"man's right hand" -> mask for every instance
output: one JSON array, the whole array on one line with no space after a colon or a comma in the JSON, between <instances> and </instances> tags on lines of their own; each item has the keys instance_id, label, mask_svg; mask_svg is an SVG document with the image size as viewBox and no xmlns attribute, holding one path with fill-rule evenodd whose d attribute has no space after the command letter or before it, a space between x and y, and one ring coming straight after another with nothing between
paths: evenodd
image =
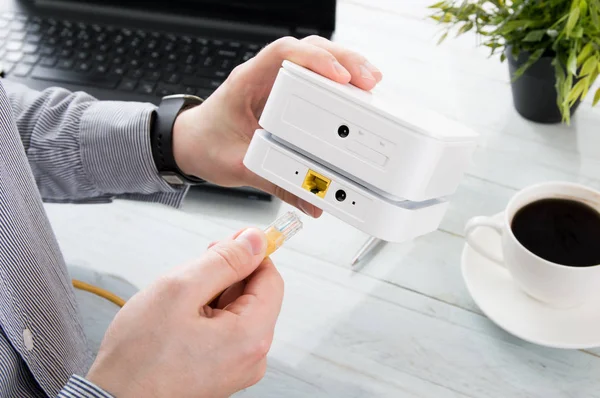
<instances>
[{"instance_id":1,"label":"man's right hand","mask_svg":"<svg viewBox=\"0 0 600 398\"><path fill-rule=\"evenodd\" d=\"M230 239L213 245L199 260L176 269L132 298L117 315L106 334L97 357L86 378L118 398L140 397L225 397L256 383L263 377L266 369L266 355L270 347L283 296L283 280L269 258L265 260L266 238L262 230L248 229ZM215 309L206 305L209 300L229 287Z\"/></svg>"}]
</instances>

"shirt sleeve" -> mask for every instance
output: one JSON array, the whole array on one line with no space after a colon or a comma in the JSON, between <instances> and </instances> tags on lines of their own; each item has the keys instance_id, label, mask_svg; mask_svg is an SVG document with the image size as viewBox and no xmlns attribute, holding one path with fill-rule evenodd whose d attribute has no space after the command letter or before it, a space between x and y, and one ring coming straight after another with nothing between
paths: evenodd
<instances>
[{"instance_id":1,"label":"shirt sleeve","mask_svg":"<svg viewBox=\"0 0 600 398\"><path fill-rule=\"evenodd\" d=\"M58 394L57 398L114 398L113 396L89 381L84 378L74 374L68 381L61 391Z\"/></svg>"},{"instance_id":2,"label":"shirt sleeve","mask_svg":"<svg viewBox=\"0 0 600 398\"><path fill-rule=\"evenodd\" d=\"M0 83L5 88L32 171L43 199L48 202L81 202L108 201L114 198L124 198L156 202L179 206L187 191L186 187L174 187L166 183L158 174L150 146L150 125L155 106L148 103L113 101L99 101L84 92L72 92L59 88L50 88L40 92L14 82L4 80Z\"/></svg>"}]
</instances>

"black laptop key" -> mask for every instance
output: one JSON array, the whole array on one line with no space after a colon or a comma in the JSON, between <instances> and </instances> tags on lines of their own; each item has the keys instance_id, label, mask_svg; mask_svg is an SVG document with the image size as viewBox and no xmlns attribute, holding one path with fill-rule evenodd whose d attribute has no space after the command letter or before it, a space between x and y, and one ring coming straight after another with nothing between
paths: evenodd
<instances>
[{"instance_id":1,"label":"black laptop key","mask_svg":"<svg viewBox=\"0 0 600 398\"><path fill-rule=\"evenodd\" d=\"M196 94L197 89L194 87L188 86L183 89L183 94L194 95Z\"/></svg>"},{"instance_id":2,"label":"black laptop key","mask_svg":"<svg viewBox=\"0 0 600 398\"><path fill-rule=\"evenodd\" d=\"M173 72L177 70L177 64L173 63L168 63L165 68L165 71L168 72Z\"/></svg>"},{"instance_id":3,"label":"black laptop key","mask_svg":"<svg viewBox=\"0 0 600 398\"><path fill-rule=\"evenodd\" d=\"M77 71L82 72L87 72L91 69L91 65L89 62L85 61L81 62L76 66Z\"/></svg>"},{"instance_id":4,"label":"black laptop key","mask_svg":"<svg viewBox=\"0 0 600 398\"><path fill-rule=\"evenodd\" d=\"M232 59L223 59L219 61L218 65L220 69L225 70L229 70L233 69L234 65L234 63Z\"/></svg>"},{"instance_id":5,"label":"black laptop key","mask_svg":"<svg viewBox=\"0 0 600 398\"><path fill-rule=\"evenodd\" d=\"M222 49L221 49L217 51L217 54L220 56L228 58L237 58L238 54L238 52L234 50Z\"/></svg>"},{"instance_id":6,"label":"black laptop key","mask_svg":"<svg viewBox=\"0 0 600 398\"><path fill-rule=\"evenodd\" d=\"M179 74L175 73L171 73L166 75L164 80L168 83L172 84L176 84L181 80L181 76Z\"/></svg>"},{"instance_id":7,"label":"black laptop key","mask_svg":"<svg viewBox=\"0 0 600 398\"><path fill-rule=\"evenodd\" d=\"M26 37L26 41L32 43L38 43L40 42L42 37L41 34L35 33L29 33Z\"/></svg>"},{"instance_id":8,"label":"black laptop key","mask_svg":"<svg viewBox=\"0 0 600 398\"><path fill-rule=\"evenodd\" d=\"M40 54L43 55L50 55L54 54L55 50L55 48L50 46L44 45L40 48Z\"/></svg>"},{"instance_id":9,"label":"black laptop key","mask_svg":"<svg viewBox=\"0 0 600 398\"><path fill-rule=\"evenodd\" d=\"M67 70L72 69L74 65L74 61L71 59L60 59L57 64L57 66L58 68Z\"/></svg>"},{"instance_id":10,"label":"black laptop key","mask_svg":"<svg viewBox=\"0 0 600 398\"><path fill-rule=\"evenodd\" d=\"M13 21L10 25L10 30L14 32L20 32L24 31L26 26L25 23L24 23L20 21Z\"/></svg>"},{"instance_id":11,"label":"black laptop key","mask_svg":"<svg viewBox=\"0 0 600 398\"><path fill-rule=\"evenodd\" d=\"M7 52L3 59L6 61L14 63L19 62L23 56L23 54L19 52Z\"/></svg>"},{"instance_id":12,"label":"black laptop key","mask_svg":"<svg viewBox=\"0 0 600 398\"><path fill-rule=\"evenodd\" d=\"M156 84L153 82L145 81L141 81L139 84L138 89L137 91L143 94L145 94L149 95L153 93Z\"/></svg>"},{"instance_id":13,"label":"black laptop key","mask_svg":"<svg viewBox=\"0 0 600 398\"><path fill-rule=\"evenodd\" d=\"M161 72L157 70L153 70L155 71L150 71L146 72L145 77L145 79L151 81L155 82L159 80L161 77Z\"/></svg>"},{"instance_id":14,"label":"black laptop key","mask_svg":"<svg viewBox=\"0 0 600 398\"><path fill-rule=\"evenodd\" d=\"M39 66L33 68L31 76L37 79L50 81L54 81L71 84L88 86L92 86L109 89L114 89L118 81L107 76L90 75L88 74L71 71L66 71L50 68L46 68Z\"/></svg>"},{"instance_id":15,"label":"black laptop key","mask_svg":"<svg viewBox=\"0 0 600 398\"><path fill-rule=\"evenodd\" d=\"M10 41L4 46L5 50L10 51L18 51L21 49L22 45L22 43L17 41Z\"/></svg>"},{"instance_id":16,"label":"black laptop key","mask_svg":"<svg viewBox=\"0 0 600 398\"><path fill-rule=\"evenodd\" d=\"M93 48L93 44L90 42L84 42L80 44L80 48L83 50L91 50Z\"/></svg>"},{"instance_id":17,"label":"black laptop key","mask_svg":"<svg viewBox=\"0 0 600 398\"><path fill-rule=\"evenodd\" d=\"M214 90L220 86L221 81L217 80L191 76L186 76L182 81L183 86L189 86L199 88L204 88Z\"/></svg>"},{"instance_id":18,"label":"black laptop key","mask_svg":"<svg viewBox=\"0 0 600 398\"><path fill-rule=\"evenodd\" d=\"M104 65L100 64L102 65L97 65L94 70L94 73L101 75L105 75L108 70L108 68Z\"/></svg>"},{"instance_id":19,"label":"black laptop key","mask_svg":"<svg viewBox=\"0 0 600 398\"><path fill-rule=\"evenodd\" d=\"M127 53L127 49L124 47L120 46L115 48L114 52L119 55L123 55Z\"/></svg>"},{"instance_id":20,"label":"black laptop key","mask_svg":"<svg viewBox=\"0 0 600 398\"><path fill-rule=\"evenodd\" d=\"M197 59L195 55L191 54L190 54L185 57L185 61L184 61L186 65L190 65L195 64Z\"/></svg>"},{"instance_id":21,"label":"black laptop key","mask_svg":"<svg viewBox=\"0 0 600 398\"><path fill-rule=\"evenodd\" d=\"M28 55L24 55L21 61L22 63L29 64L34 64L39 60L39 56L36 54L26 54Z\"/></svg>"},{"instance_id":22,"label":"black laptop key","mask_svg":"<svg viewBox=\"0 0 600 398\"><path fill-rule=\"evenodd\" d=\"M160 64L156 61L150 61L146 63L146 69L150 70L154 70L159 68L160 66Z\"/></svg>"},{"instance_id":23,"label":"black laptop key","mask_svg":"<svg viewBox=\"0 0 600 398\"><path fill-rule=\"evenodd\" d=\"M11 32L9 36L12 40L18 41L22 41L25 39L26 33L24 32Z\"/></svg>"},{"instance_id":24,"label":"black laptop key","mask_svg":"<svg viewBox=\"0 0 600 398\"><path fill-rule=\"evenodd\" d=\"M128 75L130 77L135 79L139 79L144 76L144 71L141 69L130 69Z\"/></svg>"},{"instance_id":25,"label":"black laptop key","mask_svg":"<svg viewBox=\"0 0 600 398\"><path fill-rule=\"evenodd\" d=\"M136 88L138 81L134 79L127 78L123 78L118 88L119 90L126 91L132 91Z\"/></svg>"},{"instance_id":26,"label":"black laptop key","mask_svg":"<svg viewBox=\"0 0 600 398\"><path fill-rule=\"evenodd\" d=\"M107 58L105 54L95 54L93 58L95 62L103 63L104 62L108 59Z\"/></svg>"},{"instance_id":27,"label":"black laptop key","mask_svg":"<svg viewBox=\"0 0 600 398\"><path fill-rule=\"evenodd\" d=\"M14 69L11 74L18 77L26 77L29 73L31 70L32 66L30 65L22 64L18 64Z\"/></svg>"},{"instance_id":28,"label":"black laptop key","mask_svg":"<svg viewBox=\"0 0 600 398\"><path fill-rule=\"evenodd\" d=\"M110 72L117 76L121 76L125 75L126 70L124 67L120 66L114 66Z\"/></svg>"},{"instance_id":29,"label":"black laptop key","mask_svg":"<svg viewBox=\"0 0 600 398\"><path fill-rule=\"evenodd\" d=\"M73 51L70 49L66 48L59 51L59 56L62 58L68 58L72 56L73 55Z\"/></svg>"},{"instance_id":30,"label":"black laptop key","mask_svg":"<svg viewBox=\"0 0 600 398\"><path fill-rule=\"evenodd\" d=\"M155 93L157 96L161 96L161 97L169 95L177 94L181 93L181 89L180 87L176 85L172 85L163 83L159 83L157 86Z\"/></svg>"},{"instance_id":31,"label":"black laptop key","mask_svg":"<svg viewBox=\"0 0 600 398\"><path fill-rule=\"evenodd\" d=\"M33 24L29 24L26 29L28 31L26 32L35 33L40 32L42 27L41 26L39 23L31 23Z\"/></svg>"},{"instance_id":32,"label":"black laptop key","mask_svg":"<svg viewBox=\"0 0 600 398\"><path fill-rule=\"evenodd\" d=\"M241 59L242 62L246 62L247 61L255 56L255 53L250 51L249 52L245 52Z\"/></svg>"},{"instance_id":33,"label":"black laptop key","mask_svg":"<svg viewBox=\"0 0 600 398\"><path fill-rule=\"evenodd\" d=\"M167 60L170 62L177 62L178 58L177 54L175 53L171 53L167 56Z\"/></svg>"},{"instance_id":34,"label":"black laptop key","mask_svg":"<svg viewBox=\"0 0 600 398\"><path fill-rule=\"evenodd\" d=\"M80 51L76 53L76 58L79 60L85 60L91 55L88 52L84 51Z\"/></svg>"}]
</instances>

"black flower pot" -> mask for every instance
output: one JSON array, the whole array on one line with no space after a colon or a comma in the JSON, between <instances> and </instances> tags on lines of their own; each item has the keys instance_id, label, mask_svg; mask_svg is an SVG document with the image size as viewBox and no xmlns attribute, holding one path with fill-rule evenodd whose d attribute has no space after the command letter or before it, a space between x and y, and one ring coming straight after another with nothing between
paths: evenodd
<instances>
[{"instance_id":1,"label":"black flower pot","mask_svg":"<svg viewBox=\"0 0 600 398\"><path fill-rule=\"evenodd\" d=\"M514 104L516 109L520 115L529 120L540 123L560 123L563 119L557 103L557 94L555 86L556 82L554 66L551 64L554 58L553 54L548 54L543 56L536 62L520 77L511 83ZM515 59L511 54L512 47L506 49L506 55L509 66L511 81L513 80L514 74L529 58L529 54L523 52ZM571 109L572 115L580 104L578 100Z\"/></svg>"}]
</instances>

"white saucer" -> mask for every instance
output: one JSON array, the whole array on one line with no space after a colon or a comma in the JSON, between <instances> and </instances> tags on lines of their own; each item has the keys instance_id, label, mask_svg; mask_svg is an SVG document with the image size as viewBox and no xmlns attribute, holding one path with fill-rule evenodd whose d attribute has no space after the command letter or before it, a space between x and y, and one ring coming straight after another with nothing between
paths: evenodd
<instances>
[{"instance_id":1,"label":"white saucer","mask_svg":"<svg viewBox=\"0 0 600 398\"><path fill-rule=\"evenodd\" d=\"M466 243L462 255L462 273L470 294L481 310L496 324L510 333L526 341L549 347L571 349L584 349L600 346L600 300L594 300L574 309L558 309L547 306L529 296L514 284L508 271L475 252L467 243ZM500 238L494 231L487 228L480 228L473 233L473 238L480 241L482 246L486 246L500 254ZM501 220L502 213L494 216Z\"/></svg>"}]
</instances>

